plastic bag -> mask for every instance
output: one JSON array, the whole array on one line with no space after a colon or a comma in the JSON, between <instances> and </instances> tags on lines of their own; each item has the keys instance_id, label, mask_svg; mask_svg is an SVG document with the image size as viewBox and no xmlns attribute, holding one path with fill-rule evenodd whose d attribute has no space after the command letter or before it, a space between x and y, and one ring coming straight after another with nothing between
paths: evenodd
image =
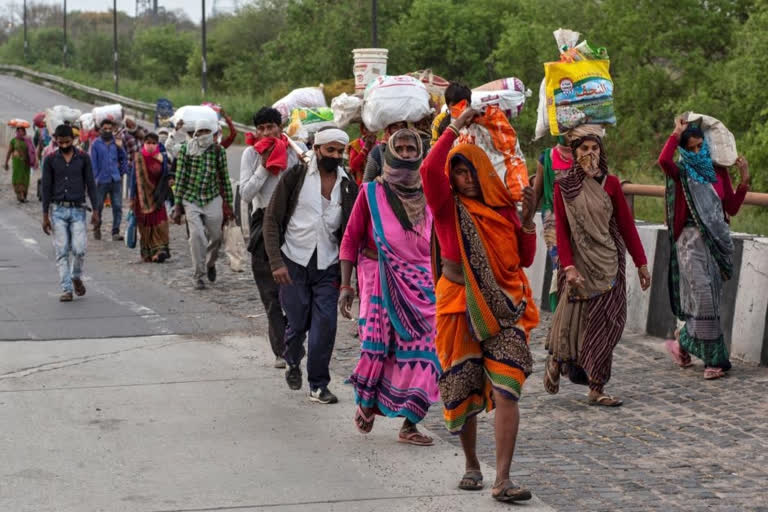
<instances>
[{"instance_id":1,"label":"plastic bag","mask_svg":"<svg viewBox=\"0 0 768 512\"><path fill-rule=\"evenodd\" d=\"M365 91L362 116L364 123L369 130L375 132L382 130L392 124L403 121L410 122L418 122L430 114L429 95L424 84L416 78L405 75L397 76L381 76L369 84Z\"/></svg>"},{"instance_id":2,"label":"plastic bag","mask_svg":"<svg viewBox=\"0 0 768 512\"><path fill-rule=\"evenodd\" d=\"M137 244L137 222L133 210L129 210L126 219L125 243L127 247L131 249L135 249Z\"/></svg>"},{"instance_id":3,"label":"plastic bag","mask_svg":"<svg viewBox=\"0 0 768 512\"><path fill-rule=\"evenodd\" d=\"M542 79L539 91L539 100L537 110L537 120L534 140L540 139L549 133L549 121L547 113L546 79Z\"/></svg>"},{"instance_id":4,"label":"plastic bag","mask_svg":"<svg viewBox=\"0 0 768 512\"><path fill-rule=\"evenodd\" d=\"M617 124L613 106L613 83L609 70L610 60L585 60L576 62L555 62L545 63L546 98L547 113L551 135L558 135L581 124Z\"/></svg>"},{"instance_id":5,"label":"plastic bag","mask_svg":"<svg viewBox=\"0 0 768 512\"><path fill-rule=\"evenodd\" d=\"M437 109L441 108L445 104L444 95L445 90L450 84L450 82L442 77L434 74L431 69L427 69L409 73L408 75L418 79L424 84L430 96L430 100Z\"/></svg>"},{"instance_id":6,"label":"plastic bag","mask_svg":"<svg viewBox=\"0 0 768 512\"><path fill-rule=\"evenodd\" d=\"M291 115L291 120L289 125L286 130L286 134L293 139L298 139L306 142L311 134L315 133L322 128L330 126L336 127L333 111L327 107L321 107L319 108L304 108L294 109Z\"/></svg>"},{"instance_id":7,"label":"plastic bag","mask_svg":"<svg viewBox=\"0 0 768 512\"><path fill-rule=\"evenodd\" d=\"M500 108L505 114L508 119L516 118L521 111L527 98L525 92L513 90L494 90L480 91L472 90L472 107L476 109L481 110L490 105L494 105Z\"/></svg>"},{"instance_id":8,"label":"plastic bag","mask_svg":"<svg viewBox=\"0 0 768 512\"><path fill-rule=\"evenodd\" d=\"M353 123L362 122L362 101L359 97L343 93L331 100L331 109L333 113L333 119L339 128L343 129Z\"/></svg>"},{"instance_id":9,"label":"plastic bag","mask_svg":"<svg viewBox=\"0 0 768 512\"><path fill-rule=\"evenodd\" d=\"M124 116L124 111L122 105L118 104L113 104L96 107L92 110L93 121L98 128L104 120L109 120L117 124L121 124Z\"/></svg>"},{"instance_id":10,"label":"plastic bag","mask_svg":"<svg viewBox=\"0 0 768 512\"><path fill-rule=\"evenodd\" d=\"M81 116L82 112L79 110L63 105L58 105L46 110L46 126L48 129L49 133L54 133L57 127L66 123L73 124Z\"/></svg>"},{"instance_id":11,"label":"plastic bag","mask_svg":"<svg viewBox=\"0 0 768 512\"><path fill-rule=\"evenodd\" d=\"M682 117L688 122L699 125L704 133L705 139L708 145L712 161L717 165L724 167L730 167L735 165L738 155L735 138L725 125L716 118L710 116L689 112L685 112Z\"/></svg>"},{"instance_id":12,"label":"plastic bag","mask_svg":"<svg viewBox=\"0 0 768 512\"><path fill-rule=\"evenodd\" d=\"M175 126L179 121L183 121L183 127L184 131L195 131L198 122L202 122L208 125L213 132L219 124L218 114L211 108L207 106L197 105L188 105L182 107L177 110L171 119L172 124Z\"/></svg>"},{"instance_id":13,"label":"plastic bag","mask_svg":"<svg viewBox=\"0 0 768 512\"><path fill-rule=\"evenodd\" d=\"M17 118L9 120L8 122L8 126L16 128L23 128L27 129L30 128L31 124L27 121L22 119Z\"/></svg>"},{"instance_id":14,"label":"plastic bag","mask_svg":"<svg viewBox=\"0 0 768 512\"><path fill-rule=\"evenodd\" d=\"M248 260L247 253L242 233L235 220L230 220L225 225L223 231L223 236L224 250L229 260L230 268L235 272L243 272L246 268L246 264Z\"/></svg>"},{"instance_id":15,"label":"plastic bag","mask_svg":"<svg viewBox=\"0 0 768 512\"><path fill-rule=\"evenodd\" d=\"M272 107L276 109L280 112L284 123L288 121L293 110L297 108L309 108L326 107L327 105L322 87L304 87L306 88L295 89L272 105Z\"/></svg>"}]
</instances>

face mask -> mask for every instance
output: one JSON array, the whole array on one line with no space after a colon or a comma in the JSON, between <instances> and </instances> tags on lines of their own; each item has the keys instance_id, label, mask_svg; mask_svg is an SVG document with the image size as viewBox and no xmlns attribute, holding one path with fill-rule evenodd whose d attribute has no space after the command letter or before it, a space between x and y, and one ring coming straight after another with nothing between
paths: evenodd
<instances>
[{"instance_id":1,"label":"face mask","mask_svg":"<svg viewBox=\"0 0 768 512\"><path fill-rule=\"evenodd\" d=\"M70 154L73 150L74 149L72 145L65 147L60 147L60 151L65 154Z\"/></svg>"},{"instance_id":2,"label":"face mask","mask_svg":"<svg viewBox=\"0 0 768 512\"><path fill-rule=\"evenodd\" d=\"M100 133L100 137L105 141L109 141L113 139L113 132L103 131L101 132Z\"/></svg>"},{"instance_id":3,"label":"face mask","mask_svg":"<svg viewBox=\"0 0 768 512\"><path fill-rule=\"evenodd\" d=\"M168 135L164 134L162 134L158 136L159 140L160 143L165 144L166 140L168 139Z\"/></svg>"},{"instance_id":4,"label":"face mask","mask_svg":"<svg viewBox=\"0 0 768 512\"><path fill-rule=\"evenodd\" d=\"M214 138L213 134L208 134L204 135L200 135L196 137L198 143L202 148L206 148L210 146L214 143Z\"/></svg>"},{"instance_id":5,"label":"face mask","mask_svg":"<svg viewBox=\"0 0 768 512\"><path fill-rule=\"evenodd\" d=\"M327 172L335 171L339 167L341 163L341 158L328 157L322 156L318 156L318 167L323 170Z\"/></svg>"}]
</instances>

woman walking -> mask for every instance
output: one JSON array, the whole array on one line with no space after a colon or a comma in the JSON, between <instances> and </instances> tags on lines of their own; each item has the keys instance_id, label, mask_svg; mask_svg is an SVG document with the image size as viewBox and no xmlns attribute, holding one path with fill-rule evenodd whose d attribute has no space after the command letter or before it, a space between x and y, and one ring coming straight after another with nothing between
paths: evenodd
<instances>
[{"instance_id":1,"label":"woman walking","mask_svg":"<svg viewBox=\"0 0 768 512\"><path fill-rule=\"evenodd\" d=\"M136 152L135 159L135 172L133 176L131 189L132 207L136 218L140 241L141 256L144 262L152 262L161 263L170 258L168 217L165 207L165 201L169 192L168 178L169 168L166 154L160 151L158 134L151 133L146 136L142 149Z\"/></svg>"},{"instance_id":2,"label":"woman walking","mask_svg":"<svg viewBox=\"0 0 768 512\"><path fill-rule=\"evenodd\" d=\"M667 177L666 198L667 224L670 236L669 290L672 310L683 325L676 331L676 339L668 341L666 346L676 363L683 368L691 366L691 354L701 359L705 364L704 379L718 379L732 367L720 324L720 304L723 282L731 277L733 248L728 222L729 216L737 214L749 188L750 177L747 160L740 156L735 162L740 172L741 183L735 193L727 169L714 165L702 130L696 126L689 126L681 119L677 119L674 131L667 141L659 158L659 163ZM673 161L676 148L680 155L679 165Z\"/></svg>"},{"instance_id":3,"label":"woman walking","mask_svg":"<svg viewBox=\"0 0 768 512\"><path fill-rule=\"evenodd\" d=\"M549 352L544 381L545 389L552 394L559 392L559 375L567 375L575 383L589 385L588 401L591 405L620 406L622 401L603 392L611 376L612 354L623 332L627 307L625 265L625 249L629 252L637 268L642 290L648 289L650 281L645 254L632 216L616 176L609 175L602 140L602 128L595 125L584 125L573 130L568 135L574 156L572 168L554 186L554 202L558 249L561 269L558 286L559 303L553 317L546 347Z\"/></svg>"},{"instance_id":4,"label":"woman walking","mask_svg":"<svg viewBox=\"0 0 768 512\"><path fill-rule=\"evenodd\" d=\"M419 432L416 426L425 416L431 404L439 400L437 381L441 372L435 348L435 301L433 279L430 269L430 238L433 218L427 209L419 171L423 150L417 132L403 128L390 137L383 152L383 169L380 177L363 186L354 206L340 249L341 277L340 312L345 317L350 319L354 290L350 285L353 264L357 264L360 295L359 333L361 344L361 357L351 378L355 389L357 408L354 419L359 432L370 433L376 415L405 418L399 434L399 442L422 446L433 445L432 438Z\"/></svg>"},{"instance_id":5,"label":"woman walking","mask_svg":"<svg viewBox=\"0 0 768 512\"><path fill-rule=\"evenodd\" d=\"M558 302L557 289L559 261L556 238L556 227L554 209L554 183L571 168L573 160L572 152L564 136L557 136L557 143L554 147L544 150L539 157L536 175L533 186L537 204L541 201L541 208L543 228L543 236L553 270L549 296L550 311L555 311Z\"/></svg>"},{"instance_id":6,"label":"woman walking","mask_svg":"<svg viewBox=\"0 0 768 512\"><path fill-rule=\"evenodd\" d=\"M524 269L532 264L536 245L535 226L532 221L535 209L533 188L524 189L522 223L517 214L517 206L483 150L476 145L460 144L451 149L461 129L471 123L477 112L468 107L444 132L432 148L421 169L427 203L434 216L435 229L441 250L442 275L437 282L437 350L443 372L439 382L440 393L444 406L444 418L449 431L460 436L465 458L465 473L458 486L465 490L481 490L483 478L476 453L477 413L495 408L496 476L491 495L502 502L529 500L531 492L510 482L509 475L519 424L518 402L526 377L531 373L532 359L528 345L529 331L538 324L539 316Z\"/></svg>"},{"instance_id":7,"label":"woman walking","mask_svg":"<svg viewBox=\"0 0 768 512\"><path fill-rule=\"evenodd\" d=\"M17 200L21 203L26 202L32 169L37 165L37 154L32 140L27 136L25 128L18 127L14 138L10 141L4 167L7 172L10 169L8 163L10 159L12 163L12 184Z\"/></svg>"}]
</instances>

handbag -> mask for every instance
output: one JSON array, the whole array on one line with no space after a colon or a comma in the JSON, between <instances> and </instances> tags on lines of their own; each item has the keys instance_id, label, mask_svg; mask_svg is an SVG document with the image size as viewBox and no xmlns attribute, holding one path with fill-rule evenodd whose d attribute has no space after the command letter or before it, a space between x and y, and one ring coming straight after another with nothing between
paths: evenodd
<instances>
[{"instance_id":1,"label":"handbag","mask_svg":"<svg viewBox=\"0 0 768 512\"><path fill-rule=\"evenodd\" d=\"M131 249L135 249L137 242L137 223L136 218L134 213L131 209L127 214L126 221L127 225L125 239L126 246Z\"/></svg>"}]
</instances>

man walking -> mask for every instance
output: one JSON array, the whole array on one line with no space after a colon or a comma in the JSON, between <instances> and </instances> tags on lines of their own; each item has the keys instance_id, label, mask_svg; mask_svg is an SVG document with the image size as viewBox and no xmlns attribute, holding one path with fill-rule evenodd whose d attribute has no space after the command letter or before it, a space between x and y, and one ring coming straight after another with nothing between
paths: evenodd
<instances>
[{"instance_id":1,"label":"man walking","mask_svg":"<svg viewBox=\"0 0 768 512\"><path fill-rule=\"evenodd\" d=\"M215 123L200 120L197 125L193 138L181 146L177 160L175 206L172 218L176 224L180 224L182 216L185 212L189 228L189 246L194 268L193 278L195 290L205 289L204 275L211 283L216 280L216 262L222 241L222 229L225 222L234 218L232 206L232 190L228 171L226 151L214 141L214 132L218 129Z\"/></svg>"},{"instance_id":2,"label":"man walking","mask_svg":"<svg viewBox=\"0 0 768 512\"><path fill-rule=\"evenodd\" d=\"M129 170L125 151L116 141L114 137L114 122L106 118L100 125L100 137L93 142L90 151L90 159L92 164L93 174L98 191L98 198L93 210L98 213L99 222L93 226L95 240L101 240L101 215L105 198L108 194L111 202L113 219L112 224L112 241L119 241L124 240L120 233L120 226L122 215L122 176Z\"/></svg>"},{"instance_id":3,"label":"man walking","mask_svg":"<svg viewBox=\"0 0 768 512\"><path fill-rule=\"evenodd\" d=\"M241 161L240 180L240 198L253 207L250 219L248 250L251 254L253 275L268 319L268 337L273 352L276 358L274 367L283 369L287 366L284 359L286 319L280 303L278 286L273 279L264 243L263 230L264 212L284 171L299 164L299 157L289 144L281 128L282 121L280 112L273 108L264 107L255 114L253 119L256 130L253 144L244 150Z\"/></svg>"},{"instance_id":4,"label":"man walking","mask_svg":"<svg viewBox=\"0 0 768 512\"><path fill-rule=\"evenodd\" d=\"M299 390L302 385L302 374L299 365L305 354L304 337L309 332L307 370L310 389L310 400L325 404L336 403L338 399L327 387L330 381L329 364L335 341L337 322L336 306L339 295L340 268L339 259L339 245L357 195L357 186L340 165L343 154L349 139L345 132L336 128L328 128L317 132L314 145L314 154L308 166L300 164L285 172L277 185L265 215L264 238L274 281L281 287L281 301L287 317L284 356L288 365L286 380L290 389Z\"/></svg>"},{"instance_id":5,"label":"man walking","mask_svg":"<svg viewBox=\"0 0 768 512\"><path fill-rule=\"evenodd\" d=\"M89 156L85 153L77 150L73 146L74 135L71 126L61 125L54 130L59 148L45 160L42 175L42 202L43 216L42 227L47 236L53 232L53 240L62 293L59 301L68 302L73 300L73 292L82 297L86 292L82 279L82 271L86 250L86 228L85 224L86 210L85 199L87 194L93 207L92 222L95 226L99 223L98 196Z\"/></svg>"}]
</instances>

